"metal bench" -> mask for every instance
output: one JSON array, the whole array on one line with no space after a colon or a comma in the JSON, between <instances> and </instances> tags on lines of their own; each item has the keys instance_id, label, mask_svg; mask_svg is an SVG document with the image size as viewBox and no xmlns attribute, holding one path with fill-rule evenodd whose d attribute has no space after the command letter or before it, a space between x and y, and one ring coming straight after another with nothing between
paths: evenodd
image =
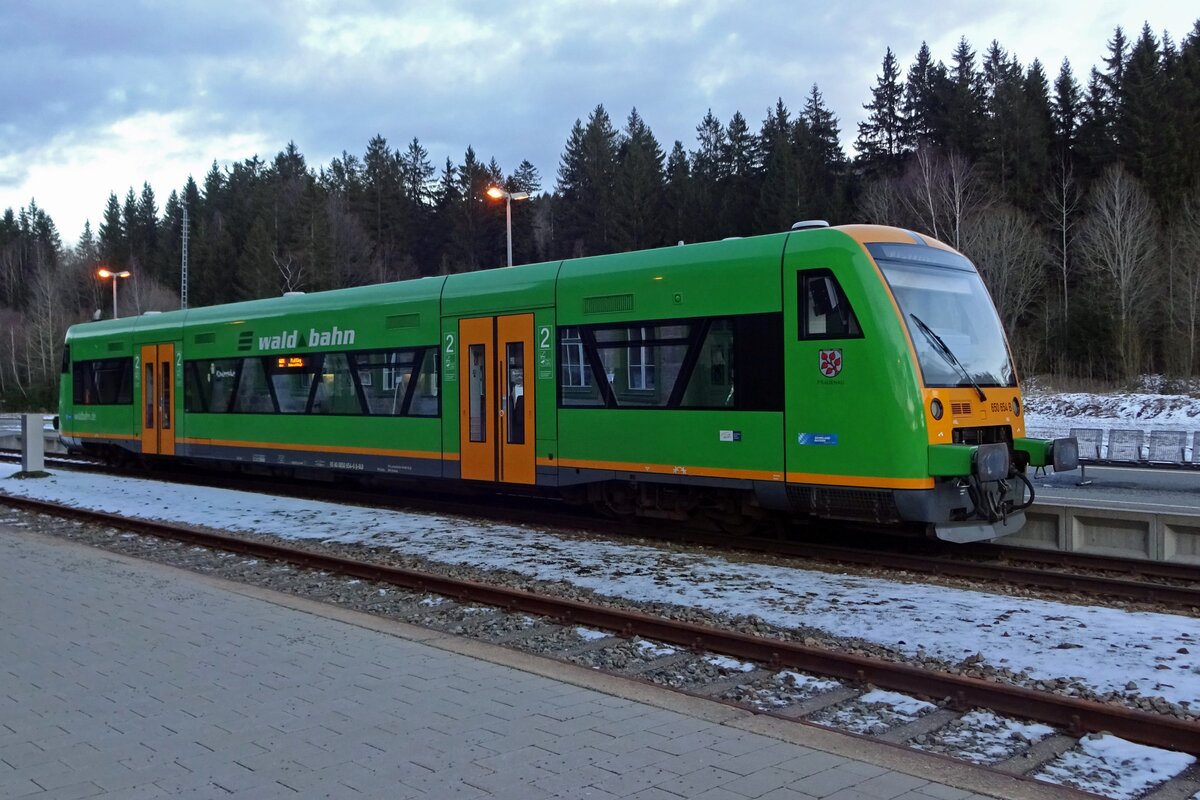
<instances>
[{"instance_id":1,"label":"metal bench","mask_svg":"<svg viewBox=\"0 0 1200 800\"><path fill-rule=\"evenodd\" d=\"M1150 432L1148 442L1148 454L1147 459L1150 463L1183 466L1186 462L1187 433L1180 431L1167 431L1155 430Z\"/></svg>"},{"instance_id":2,"label":"metal bench","mask_svg":"<svg viewBox=\"0 0 1200 800\"><path fill-rule=\"evenodd\" d=\"M1145 439L1145 432L1141 430L1130 430L1114 429L1109 431L1107 452L1106 457L1108 461L1130 463L1136 463L1143 461L1143 447Z\"/></svg>"},{"instance_id":3,"label":"metal bench","mask_svg":"<svg viewBox=\"0 0 1200 800\"><path fill-rule=\"evenodd\" d=\"M1069 435L1077 439L1079 458L1081 462L1085 461L1098 462L1102 460L1103 454L1103 444L1104 430L1099 428L1071 428Z\"/></svg>"}]
</instances>

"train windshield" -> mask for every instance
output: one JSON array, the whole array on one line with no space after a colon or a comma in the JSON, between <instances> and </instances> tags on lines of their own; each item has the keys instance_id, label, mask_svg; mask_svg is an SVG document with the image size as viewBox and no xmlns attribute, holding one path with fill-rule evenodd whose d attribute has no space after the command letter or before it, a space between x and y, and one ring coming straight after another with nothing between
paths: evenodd
<instances>
[{"instance_id":1,"label":"train windshield","mask_svg":"<svg viewBox=\"0 0 1200 800\"><path fill-rule=\"evenodd\" d=\"M868 246L889 284L910 332L926 385L931 387L1016 386L1016 378L1002 326L986 288L972 264L957 254L929 247L886 243Z\"/></svg>"}]
</instances>

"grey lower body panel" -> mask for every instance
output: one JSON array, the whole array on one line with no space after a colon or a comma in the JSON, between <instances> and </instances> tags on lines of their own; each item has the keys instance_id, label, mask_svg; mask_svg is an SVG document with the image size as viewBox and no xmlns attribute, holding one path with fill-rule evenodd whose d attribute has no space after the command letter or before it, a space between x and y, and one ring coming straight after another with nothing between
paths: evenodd
<instances>
[{"instance_id":1,"label":"grey lower body panel","mask_svg":"<svg viewBox=\"0 0 1200 800\"><path fill-rule=\"evenodd\" d=\"M284 450L234 446L187 443L176 445L176 457L259 466L265 468L274 467L301 468L353 475L373 474L401 477L445 478L443 466L452 466L436 457L418 458L350 453L345 454L300 450ZM458 465L453 463L454 477L458 477Z\"/></svg>"}]
</instances>

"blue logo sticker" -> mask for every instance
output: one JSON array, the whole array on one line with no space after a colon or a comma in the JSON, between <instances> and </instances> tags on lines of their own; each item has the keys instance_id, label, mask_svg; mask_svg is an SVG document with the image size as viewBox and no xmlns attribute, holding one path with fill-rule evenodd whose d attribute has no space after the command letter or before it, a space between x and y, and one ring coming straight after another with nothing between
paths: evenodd
<instances>
[{"instance_id":1,"label":"blue logo sticker","mask_svg":"<svg viewBox=\"0 0 1200 800\"><path fill-rule=\"evenodd\" d=\"M803 445L838 445L838 434L834 433L800 433L798 436L798 444Z\"/></svg>"}]
</instances>

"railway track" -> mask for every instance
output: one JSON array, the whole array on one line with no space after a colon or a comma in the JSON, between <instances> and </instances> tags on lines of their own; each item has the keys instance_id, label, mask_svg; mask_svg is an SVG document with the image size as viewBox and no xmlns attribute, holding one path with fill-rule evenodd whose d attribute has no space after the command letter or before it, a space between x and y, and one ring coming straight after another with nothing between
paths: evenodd
<instances>
[{"instance_id":1,"label":"railway track","mask_svg":"<svg viewBox=\"0 0 1200 800\"><path fill-rule=\"evenodd\" d=\"M398 501L367 490L313 483L298 485L271 479L251 478L241 488L284 496L480 517L511 523L574 529L605 535L642 538L833 564L842 564L1012 586L1200 611L1200 565L1126 559L1090 554L1043 551L992 544L943 546L923 540L880 536L877 531L848 529L842 535L856 537L853 546L823 541L728 535L676 525L649 525L643 522L607 519L551 501L530 502L529 498L489 498L488 504L453 497L405 496ZM227 489L226 475L178 470L156 478ZM113 468L82 458L47 455L47 463L67 468L109 473ZM118 470L135 478L143 474L133 470Z\"/></svg>"},{"instance_id":2,"label":"railway track","mask_svg":"<svg viewBox=\"0 0 1200 800\"><path fill-rule=\"evenodd\" d=\"M793 641L767 638L549 595L449 577L435 573L361 561L176 525L135 519L0 494L0 503L19 509L179 542L195 547L221 551L370 582L448 597L461 603L480 604L511 613L531 615L563 625L582 625L623 637L644 637L693 652L703 651L758 664L761 670L793 669L860 685L866 684L943 701L945 711L963 712L980 707L1002 714L1045 722L1076 736L1101 730L1146 745L1200 754L1200 723L951 673L927 671L907 664L809 646ZM757 708L759 712L791 719L794 715ZM956 715L946 713L942 723Z\"/></svg>"}]
</instances>

